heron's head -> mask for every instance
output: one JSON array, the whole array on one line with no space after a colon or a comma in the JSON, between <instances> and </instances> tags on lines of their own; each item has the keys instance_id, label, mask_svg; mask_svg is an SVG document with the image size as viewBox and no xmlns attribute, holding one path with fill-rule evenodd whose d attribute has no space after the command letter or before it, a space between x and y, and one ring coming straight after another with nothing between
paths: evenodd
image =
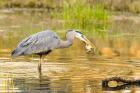
<instances>
[{"instance_id":1,"label":"heron's head","mask_svg":"<svg viewBox=\"0 0 140 93\"><path fill-rule=\"evenodd\" d=\"M87 39L85 35L81 32L77 30L72 30L71 30L73 34L74 32L74 36L82 41L86 44L86 48L88 52L92 51L92 50L96 49L95 43L94 45L90 40Z\"/></svg>"}]
</instances>

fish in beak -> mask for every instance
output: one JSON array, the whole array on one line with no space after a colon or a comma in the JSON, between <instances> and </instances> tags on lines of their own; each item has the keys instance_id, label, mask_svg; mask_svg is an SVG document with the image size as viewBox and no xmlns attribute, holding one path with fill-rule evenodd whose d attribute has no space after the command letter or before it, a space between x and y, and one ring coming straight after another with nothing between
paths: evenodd
<instances>
[{"instance_id":1,"label":"fish in beak","mask_svg":"<svg viewBox=\"0 0 140 93\"><path fill-rule=\"evenodd\" d=\"M95 44L94 44L89 40L86 38L86 36L81 33L82 32L76 31L76 37L78 38L86 44L85 48L87 49L87 52L95 51L96 47Z\"/></svg>"},{"instance_id":2,"label":"fish in beak","mask_svg":"<svg viewBox=\"0 0 140 93\"><path fill-rule=\"evenodd\" d=\"M86 45L85 48L87 49L87 53L88 52L94 51L95 52L96 47L94 43L92 43L89 39L85 38L87 37L83 35L84 41Z\"/></svg>"}]
</instances>

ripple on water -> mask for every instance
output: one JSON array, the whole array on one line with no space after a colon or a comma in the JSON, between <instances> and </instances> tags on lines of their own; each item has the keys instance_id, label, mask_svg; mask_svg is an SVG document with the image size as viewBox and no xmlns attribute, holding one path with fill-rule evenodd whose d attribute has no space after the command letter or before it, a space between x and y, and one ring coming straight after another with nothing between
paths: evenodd
<instances>
[{"instance_id":1,"label":"ripple on water","mask_svg":"<svg viewBox=\"0 0 140 93\"><path fill-rule=\"evenodd\" d=\"M116 76L132 76L134 73L134 65L130 64L126 62L120 62L117 60L105 59L107 60L95 60L95 58L91 59L87 59L83 57L77 57L74 59L66 58L50 59L46 59L45 57L45 62L42 63L42 74L38 73L37 67L38 65L38 57L36 60L36 58L31 62L23 61L22 63L21 61L15 62L0 62L0 76L2 84L2 91L11 91L18 92L27 93L30 91L32 93L37 93L40 91L47 93L88 93L84 91L90 91L92 93L91 91L95 91L95 93L97 93L97 91L102 91L101 88L100 83L101 85L101 80L107 77ZM22 58L18 60L24 60L24 57L20 57ZM16 61L15 58L14 61Z\"/></svg>"}]
</instances>

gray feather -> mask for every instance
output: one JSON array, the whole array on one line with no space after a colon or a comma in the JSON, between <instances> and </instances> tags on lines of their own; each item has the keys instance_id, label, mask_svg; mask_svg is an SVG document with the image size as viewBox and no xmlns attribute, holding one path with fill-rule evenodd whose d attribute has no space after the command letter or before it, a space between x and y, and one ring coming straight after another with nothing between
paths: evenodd
<instances>
[{"instance_id":1,"label":"gray feather","mask_svg":"<svg viewBox=\"0 0 140 93\"><path fill-rule=\"evenodd\" d=\"M46 30L46 31L39 32L28 37L21 41L18 45L16 49L12 52L12 56L16 56L29 54L38 53L46 51L52 50L57 47L57 46L60 42L60 40L56 33L55 33L50 30Z\"/></svg>"}]
</instances>

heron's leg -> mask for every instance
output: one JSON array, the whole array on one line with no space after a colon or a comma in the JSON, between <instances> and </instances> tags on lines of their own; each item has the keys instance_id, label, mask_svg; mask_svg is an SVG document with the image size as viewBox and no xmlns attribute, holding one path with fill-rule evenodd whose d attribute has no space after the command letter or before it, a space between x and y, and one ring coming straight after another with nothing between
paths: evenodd
<instances>
[{"instance_id":1,"label":"heron's leg","mask_svg":"<svg viewBox=\"0 0 140 93\"><path fill-rule=\"evenodd\" d=\"M40 59L38 65L38 70L40 76L42 73L41 74L42 68L41 64L43 60L42 58L42 55L40 55Z\"/></svg>"}]
</instances>

